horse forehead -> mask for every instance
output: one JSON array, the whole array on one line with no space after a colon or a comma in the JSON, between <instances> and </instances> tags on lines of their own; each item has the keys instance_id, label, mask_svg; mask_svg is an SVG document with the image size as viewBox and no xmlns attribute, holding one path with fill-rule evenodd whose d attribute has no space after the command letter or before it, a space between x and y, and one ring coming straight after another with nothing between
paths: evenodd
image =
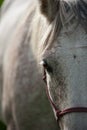
<instances>
[{"instance_id":1,"label":"horse forehead","mask_svg":"<svg viewBox=\"0 0 87 130\"><path fill-rule=\"evenodd\" d=\"M87 34L84 29L80 26L78 26L75 31L71 33L71 34L64 31L66 30L63 29L55 42L52 47L53 48L51 48L48 50L46 50L43 56L43 58L50 58L48 57L54 58L58 58L59 57L59 53L61 49L63 53L64 52L69 49L70 52L70 50L73 51L73 49L78 48L79 48L83 47L81 48L85 47L83 48L87 47Z\"/></svg>"},{"instance_id":2,"label":"horse forehead","mask_svg":"<svg viewBox=\"0 0 87 130\"><path fill-rule=\"evenodd\" d=\"M51 50L52 54L53 53L59 49L57 48L61 48L59 47L64 48L71 48L81 46L87 46L87 34L85 30L80 26L82 25L79 25L76 29L75 31L74 29L74 31L70 33L71 32L66 32L66 29L63 29L55 42Z\"/></svg>"}]
</instances>

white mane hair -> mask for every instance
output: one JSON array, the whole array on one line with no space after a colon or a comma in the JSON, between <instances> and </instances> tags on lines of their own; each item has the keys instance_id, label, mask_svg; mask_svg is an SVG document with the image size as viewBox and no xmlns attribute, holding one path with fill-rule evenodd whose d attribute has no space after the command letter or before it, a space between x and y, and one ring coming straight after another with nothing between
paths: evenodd
<instances>
[{"instance_id":1,"label":"white mane hair","mask_svg":"<svg viewBox=\"0 0 87 130\"><path fill-rule=\"evenodd\" d=\"M6 50L7 47L11 40L12 36L13 36L15 31L16 31L18 26L20 26L21 21L22 21L25 16L26 13L28 9L28 6L32 4L31 3L35 0L30 1L32 0L5 0L1 8L0 23L0 35L3 37L0 37L0 44L1 42L0 51L0 60L1 60L5 50ZM1 34L3 33L4 35Z\"/></svg>"},{"instance_id":2,"label":"white mane hair","mask_svg":"<svg viewBox=\"0 0 87 130\"><path fill-rule=\"evenodd\" d=\"M83 24L85 21L86 26L87 24L87 1L85 0L60 0L60 13L62 24L64 24L64 21L69 22L71 20L73 16L77 18L79 22L79 23Z\"/></svg>"}]
</instances>

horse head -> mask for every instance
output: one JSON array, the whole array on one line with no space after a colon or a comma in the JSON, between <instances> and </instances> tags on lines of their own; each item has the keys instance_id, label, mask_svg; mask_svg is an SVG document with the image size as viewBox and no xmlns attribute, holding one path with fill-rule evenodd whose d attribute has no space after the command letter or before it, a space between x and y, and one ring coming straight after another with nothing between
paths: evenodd
<instances>
[{"instance_id":1,"label":"horse head","mask_svg":"<svg viewBox=\"0 0 87 130\"><path fill-rule=\"evenodd\" d=\"M41 10L42 13L50 23L50 25L49 23L50 29L47 34L47 37L42 44L41 57L41 64L43 67L45 72L44 73L44 77L46 84L46 88L48 97L51 103L51 105L54 111L55 117L57 118L58 122L60 125L61 130L83 130L87 129L87 76L87 2L84 0L72 0L74 1L68 0L49 0L43 1L45 0L40 0Z\"/></svg>"}]
</instances>

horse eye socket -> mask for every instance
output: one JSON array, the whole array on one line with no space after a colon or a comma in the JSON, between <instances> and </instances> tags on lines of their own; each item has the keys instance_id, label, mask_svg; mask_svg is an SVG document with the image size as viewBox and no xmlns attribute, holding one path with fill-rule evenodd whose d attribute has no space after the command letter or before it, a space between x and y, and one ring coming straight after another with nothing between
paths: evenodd
<instances>
[{"instance_id":1,"label":"horse eye socket","mask_svg":"<svg viewBox=\"0 0 87 130\"><path fill-rule=\"evenodd\" d=\"M52 67L48 64L46 60L44 60L41 62L41 66L42 64L43 66L47 71L47 72L52 73L53 72Z\"/></svg>"}]
</instances>

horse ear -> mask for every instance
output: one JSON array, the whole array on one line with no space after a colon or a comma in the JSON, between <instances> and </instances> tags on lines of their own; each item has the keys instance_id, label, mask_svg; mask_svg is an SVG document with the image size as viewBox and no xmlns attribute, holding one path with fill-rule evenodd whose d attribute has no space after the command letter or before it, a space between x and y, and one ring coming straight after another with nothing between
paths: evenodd
<instances>
[{"instance_id":1,"label":"horse ear","mask_svg":"<svg viewBox=\"0 0 87 130\"><path fill-rule=\"evenodd\" d=\"M53 21L57 12L59 9L59 0L39 0L41 13L45 15L49 21Z\"/></svg>"}]
</instances>

